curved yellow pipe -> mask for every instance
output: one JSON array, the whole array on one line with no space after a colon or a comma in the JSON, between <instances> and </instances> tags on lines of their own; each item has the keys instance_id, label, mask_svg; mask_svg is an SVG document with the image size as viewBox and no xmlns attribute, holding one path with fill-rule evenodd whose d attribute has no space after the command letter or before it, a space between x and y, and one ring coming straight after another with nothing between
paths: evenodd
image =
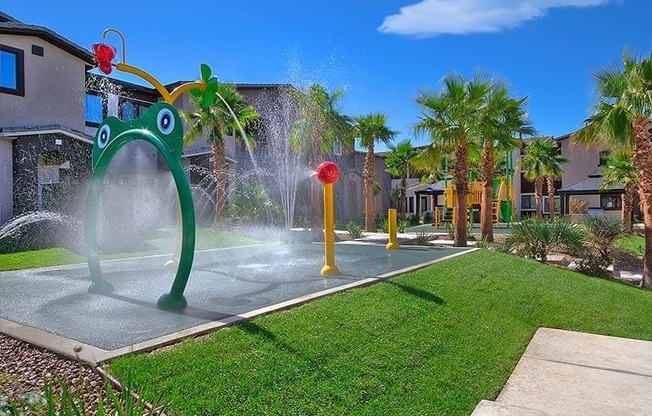
<instances>
[{"instance_id":1,"label":"curved yellow pipe","mask_svg":"<svg viewBox=\"0 0 652 416\"><path fill-rule=\"evenodd\" d=\"M204 91L206 87L206 81L185 83L174 89L171 93L157 80L150 74L138 68L122 62L116 64L116 68L120 71L130 73L143 79L150 83L161 95L166 102L172 105L180 95L189 90L197 88Z\"/></svg>"}]
</instances>

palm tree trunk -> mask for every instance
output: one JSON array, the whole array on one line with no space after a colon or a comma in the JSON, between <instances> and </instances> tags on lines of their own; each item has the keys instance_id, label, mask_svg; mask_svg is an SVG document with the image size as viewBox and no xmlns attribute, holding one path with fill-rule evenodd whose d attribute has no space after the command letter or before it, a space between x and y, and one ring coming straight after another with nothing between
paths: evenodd
<instances>
[{"instance_id":1,"label":"palm tree trunk","mask_svg":"<svg viewBox=\"0 0 652 416\"><path fill-rule=\"evenodd\" d=\"M368 232L376 232L375 215L375 211L373 203L373 185L375 176L374 145L373 139L371 140L368 149L365 159L364 172L363 170L365 202L365 230Z\"/></svg>"},{"instance_id":2,"label":"palm tree trunk","mask_svg":"<svg viewBox=\"0 0 652 416\"><path fill-rule=\"evenodd\" d=\"M492 210L493 194L494 164L494 153L492 144L490 140L487 140L481 159L481 173L483 185L481 204L481 219L480 217L482 238L485 242L494 242L493 227L493 214Z\"/></svg>"},{"instance_id":3,"label":"palm tree trunk","mask_svg":"<svg viewBox=\"0 0 652 416\"><path fill-rule=\"evenodd\" d=\"M551 220L554 219L555 213L555 198L554 179L551 175L546 178L547 179L548 197L548 203L549 217Z\"/></svg>"},{"instance_id":4,"label":"palm tree trunk","mask_svg":"<svg viewBox=\"0 0 652 416\"><path fill-rule=\"evenodd\" d=\"M405 219L406 215L406 204L407 206L406 200L407 178L404 176L401 181L400 199L399 206L400 219Z\"/></svg>"},{"instance_id":5,"label":"palm tree trunk","mask_svg":"<svg viewBox=\"0 0 652 416\"><path fill-rule=\"evenodd\" d=\"M542 200L544 177L537 177L534 184L535 186L535 196L536 218L538 219L542 219Z\"/></svg>"},{"instance_id":6,"label":"palm tree trunk","mask_svg":"<svg viewBox=\"0 0 652 416\"><path fill-rule=\"evenodd\" d=\"M215 201L215 210L214 225L218 225L220 223L224 216L226 208L226 201L228 177L228 166L226 160L224 141L212 141L213 165L213 173L215 177L216 184Z\"/></svg>"},{"instance_id":7,"label":"palm tree trunk","mask_svg":"<svg viewBox=\"0 0 652 416\"><path fill-rule=\"evenodd\" d=\"M466 138L461 137L455 151L455 164L453 174L453 178L455 183L456 193L456 200L454 209L456 218L454 242L455 247L467 247L467 196L469 184L468 183L468 152Z\"/></svg>"},{"instance_id":8,"label":"palm tree trunk","mask_svg":"<svg viewBox=\"0 0 652 416\"><path fill-rule=\"evenodd\" d=\"M632 229L632 215L634 192L634 186L631 182L627 182L624 186L624 192L622 195L622 218L623 228L625 232L629 233Z\"/></svg>"},{"instance_id":9,"label":"palm tree trunk","mask_svg":"<svg viewBox=\"0 0 652 416\"><path fill-rule=\"evenodd\" d=\"M639 190L639 194L642 202L645 232L644 268L641 282L641 286L652 290L652 168L652 145L649 138L650 134L648 131L650 124L647 117L640 117L634 121L635 148L634 157L634 162L637 168L637 175Z\"/></svg>"}]
</instances>

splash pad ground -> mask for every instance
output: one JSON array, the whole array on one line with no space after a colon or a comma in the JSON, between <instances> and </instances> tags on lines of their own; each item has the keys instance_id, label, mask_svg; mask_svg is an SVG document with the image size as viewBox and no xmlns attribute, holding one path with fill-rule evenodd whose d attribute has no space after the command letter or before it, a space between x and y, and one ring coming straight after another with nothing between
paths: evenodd
<instances>
[{"instance_id":1,"label":"splash pad ground","mask_svg":"<svg viewBox=\"0 0 652 416\"><path fill-rule=\"evenodd\" d=\"M166 311L155 308L158 297L167 290L173 277L162 269L169 256L154 256L108 261L103 264L104 276L115 286L115 292L108 295L88 294L88 267L84 264L5 272L0 281L0 332L73 358L92 363L98 363L135 351L149 350L263 314L292 306L339 291L368 284L471 251L467 249L435 247L411 247L387 251L383 245L352 243L343 243L336 246L336 260L342 274L338 276L323 277L318 274L323 262L323 244L270 244L196 252L193 270L186 291L189 306L179 311Z\"/></svg>"}]
</instances>

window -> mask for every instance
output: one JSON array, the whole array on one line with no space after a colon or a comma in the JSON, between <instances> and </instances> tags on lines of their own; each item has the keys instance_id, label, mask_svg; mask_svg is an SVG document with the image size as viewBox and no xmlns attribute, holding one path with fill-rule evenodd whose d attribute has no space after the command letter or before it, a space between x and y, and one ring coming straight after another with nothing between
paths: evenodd
<instances>
[{"instance_id":1,"label":"window","mask_svg":"<svg viewBox=\"0 0 652 416\"><path fill-rule=\"evenodd\" d=\"M120 118L124 121L128 121L136 119L139 116L137 112L138 108L136 104L130 101L124 101L121 106L120 111Z\"/></svg>"},{"instance_id":2,"label":"window","mask_svg":"<svg viewBox=\"0 0 652 416\"><path fill-rule=\"evenodd\" d=\"M622 210L622 199L620 195L610 194L605 195L600 195L600 207L606 210Z\"/></svg>"},{"instance_id":3,"label":"window","mask_svg":"<svg viewBox=\"0 0 652 416\"><path fill-rule=\"evenodd\" d=\"M428 197L426 196L421 196L420 206L420 210L421 212L428 211Z\"/></svg>"},{"instance_id":4,"label":"window","mask_svg":"<svg viewBox=\"0 0 652 416\"><path fill-rule=\"evenodd\" d=\"M549 214L548 204L549 198L548 196L544 196L543 199L543 213L545 214ZM561 211L561 201L559 196L555 196L555 213L560 213Z\"/></svg>"},{"instance_id":5,"label":"window","mask_svg":"<svg viewBox=\"0 0 652 416\"><path fill-rule=\"evenodd\" d=\"M413 199L416 197L409 196L411 197L407 197L408 201L408 207L407 212L412 213L414 213L414 204L415 200Z\"/></svg>"},{"instance_id":6,"label":"window","mask_svg":"<svg viewBox=\"0 0 652 416\"><path fill-rule=\"evenodd\" d=\"M332 153L335 155L342 155L342 153L341 142L337 141L336 140L333 144L333 146Z\"/></svg>"},{"instance_id":7,"label":"window","mask_svg":"<svg viewBox=\"0 0 652 416\"><path fill-rule=\"evenodd\" d=\"M17 49L2 45L0 45L0 92L16 95L24 96L24 55L22 50Z\"/></svg>"},{"instance_id":8,"label":"window","mask_svg":"<svg viewBox=\"0 0 652 416\"><path fill-rule=\"evenodd\" d=\"M96 93L90 93L90 92L86 94L85 103L85 116L86 124L90 126L98 126L103 120L105 116L106 112L104 103L104 99Z\"/></svg>"},{"instance_id":9,"label":"window","mask_svg":"<svg viewBox=\"0 0 652 416\"><path fill-rule=\"evenodd\" d=\"M521 210L536 210L535 195L521 195Z\"/></svg>"}]
</instances>

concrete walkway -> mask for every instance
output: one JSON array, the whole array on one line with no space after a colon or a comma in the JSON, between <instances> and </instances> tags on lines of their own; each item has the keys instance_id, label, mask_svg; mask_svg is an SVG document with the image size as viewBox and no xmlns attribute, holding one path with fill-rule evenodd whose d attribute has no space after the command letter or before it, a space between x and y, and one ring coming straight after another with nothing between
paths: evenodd
<instances>
[{"instance_id":1,"label":"concrete walkway","mask_svg":"<svg viewBox=\"0 0 652 416\"><path fill-rule=\"evenodd\" d=\"M539 328L496 401L481 401L471 416L548 416L553 415L576 416L652 416L652 342L581 333L545 328Z\"/></svg>"}]
</instances>

